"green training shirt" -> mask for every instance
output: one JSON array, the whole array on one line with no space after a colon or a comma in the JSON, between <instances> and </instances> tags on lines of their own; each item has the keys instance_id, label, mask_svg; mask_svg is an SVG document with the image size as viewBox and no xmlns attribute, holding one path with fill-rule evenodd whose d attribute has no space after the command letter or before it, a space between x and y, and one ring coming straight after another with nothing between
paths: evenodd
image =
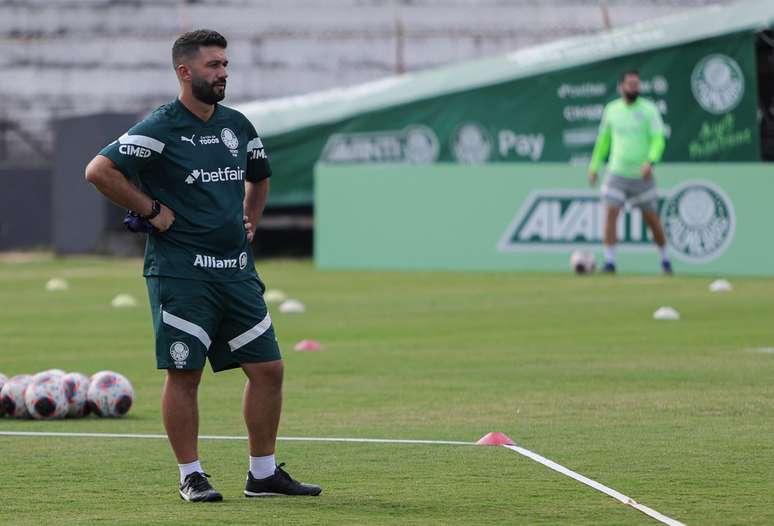
<instances>
[{"instance_id":1,"label":"green training shirt","mask_svg":"<svg viewBox=\"0 0 774 526\"><path fill-rule=\"evenodd\" d=\"M243 222L244 211L245 181L256 182L271 176L269 162L261 141L251 123L238 111L216 104L214 112L206 123L176 100L160 107L118 139L101 150L100 154L112 160L125 177L138 183L141 190L170 208L175 214L175 221L168 231L150 233L146 242L144 276L164 276L209 281L239 281L256 276L253 259Z\"/></svg>"},{"instance_id":2,"label":"green training shirt","mask_svg":"<svg viewBox=\"0 0 774 526\"><path fill-rule=\"evenodd\" d=\"M664 127L660 112L654 103L639 96L633 104L627 104L622 98L611 102L605 107L600 125L599 132L592 155L590 170L596 172L600 169L609 153L608 168L613 175L629 177L640 177L641 167L647 162L655 163L660 161L665 146Z\"/></svg>"}]
</instances>

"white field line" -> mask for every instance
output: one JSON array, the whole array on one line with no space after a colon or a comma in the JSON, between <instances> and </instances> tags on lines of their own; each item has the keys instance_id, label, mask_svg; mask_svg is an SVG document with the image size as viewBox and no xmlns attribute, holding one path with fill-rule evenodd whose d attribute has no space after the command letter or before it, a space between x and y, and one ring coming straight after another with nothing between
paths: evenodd
<instances>
[{"instance_id":1,"label":"white field line","mask_svg":"<svg viewBox=\"0 0 774 526\"><path fill-rule=\"evenodd\" d=\"M328 442L362 443L407 444L444 445L477 445L473 442L428 440L386 439L352 438L320 437L276 437L281 441ZM74 437L97 438L119 438L142 439L167 439L166 434L131 434L97 433L49 432L21 431L0 431L0 436L26 436L49 437ZM247 440L247 436L200 435L198 439L209 440Z\"/></svg>"},{"instance_id":2,"label":"white field line","mask_svg":"<svg viewBox=\"0 0 774 526\"><path fill-rule=\"evenodd\" d=\"M512 445L503 445L507 448L531 459L551 469L574 479L599 491L606 494L624 504L634 508L662 523L671 526L685 526L684 524L644 505L638 503L633 499L615 490L586 477L531 451L521 447Z\"/></svg>"},{"instance_id":3,"label":"white field line","mask_svg":"<svg viewBox=\"0 0 774 526\"><path fill-rule=\"evenodd\" d=\"M622 503L632 507L668 526L685 526L684 524L644 505L638 503L631 498L615 490L577 473L531 451L518 446L503 445L507 448L608 495ZM430 440L386 439L319 437L277 437L281 441L324 442L400 444L474 446L476 442ZM25 431L0 431L0 436L57 437L116 438L145 439L167 439L166 434L132 434L98 433L48 432ZM200 435L199 438L205 440L246 440L247 436Z\"/></svg>"}]
</instances>

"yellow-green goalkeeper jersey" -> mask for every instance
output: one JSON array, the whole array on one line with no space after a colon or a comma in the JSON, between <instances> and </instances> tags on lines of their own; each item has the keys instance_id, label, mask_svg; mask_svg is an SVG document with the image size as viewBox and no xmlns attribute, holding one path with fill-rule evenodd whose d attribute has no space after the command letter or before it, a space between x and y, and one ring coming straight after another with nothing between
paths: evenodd
<instances>
[{"instance_id":1,"label":"yellow-green goalkeeper jersey","mask_svg":"<svg viewBox=\"0 0 774 526\"><path fill-rule=\"evenodd\" d=\"M269 163L261 141L251 123L240 112L218 104L207 123L188 110L178 99L160 107L118 139L103 149L100 154L111 159L125 176L137 182L144 192L168 206L175 214L175 221L167 232L150 232L146 245L144 276L164 276L209 281L241 281L255 276L254 262L243 221L243 205L246 181L257 182L271 175Z\"/></svg>"},{"instance_id":2,"label":"yellow-green goalkeeper jersey","mask_svg":"<svg viewBox=\"0 0 774 526\"><path fill-rule=\"evenodd\" d=\"M639 177L642 166L647 162L655 163L660 161L665 147L664 126L659 110L654 103L639 96L632 104L628 104L621 98L609 103L604 110L591 160L590 170L598 172L606 158L609 172L615 175L629 177Z\"/></svg>"}]
</instances>

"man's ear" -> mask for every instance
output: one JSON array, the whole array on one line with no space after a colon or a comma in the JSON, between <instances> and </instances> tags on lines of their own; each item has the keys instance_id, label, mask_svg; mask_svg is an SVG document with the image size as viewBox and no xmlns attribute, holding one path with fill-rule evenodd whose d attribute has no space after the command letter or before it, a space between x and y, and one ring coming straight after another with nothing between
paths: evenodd
<instances>
[{"instance_id":1,"label":"man's ear","mask_svg":"<svg viewBox=\"0 0 774 526\"><path fill-rule=\"evenodd\" d=\"M176 67L176 71L177 75L180 80L189 81L191 80L191 71L189 66L183 63L181 63Z\"/></svg>"}]
</instances>

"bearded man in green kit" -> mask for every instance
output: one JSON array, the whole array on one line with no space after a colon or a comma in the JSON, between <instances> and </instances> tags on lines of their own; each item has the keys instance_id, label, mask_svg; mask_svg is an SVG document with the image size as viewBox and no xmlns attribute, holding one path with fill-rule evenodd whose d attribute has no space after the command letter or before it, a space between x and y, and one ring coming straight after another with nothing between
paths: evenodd
<instances>
[{"instance_id":1,"label":"bearded man in green kit","mask_svg":"<svg viewBox=\"0 0 774 526\"><path fill-rule=\"evenodd\" d=\"M244 496L252 497L271 495L320 495L321 487L296 481L275 462L275 445L281 409L283 366L271 318L263 300L264 286L256 273L250 244L267 199L271 172L264 146L252 124L240 113L219 103L225 96L227 77L226 39L216 31L198 30L181 35L172 46L172 62L181 88L178 98L162 106L98 153L86 168L86 179L113 202L134 212L134 218L149 227L144 266L154 326L157 368L167 370L162 398L163 422L179 468L179 497L190 502L216 502L224 498L211 485L198 457L198 387L206 360L216 372L240 367L247 377L243 405L250 457Z\"/></svg>"}]
</instances>

